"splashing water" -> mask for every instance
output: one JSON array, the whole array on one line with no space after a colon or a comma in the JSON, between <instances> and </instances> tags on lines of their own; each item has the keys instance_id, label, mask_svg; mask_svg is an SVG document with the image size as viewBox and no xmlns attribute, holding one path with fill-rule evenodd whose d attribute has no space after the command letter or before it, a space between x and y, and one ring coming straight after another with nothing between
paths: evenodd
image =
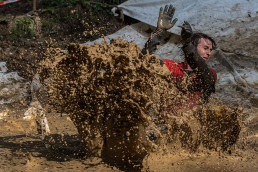
<instances>
[{"instance_id":1,"label":"splashing water","mask_svg":"<svg viewBox=\"0 0 258 172\"><path fill-rule=\"evenodd\" d=\"M220 149L225 150L234 144L238 137L240 131L240 127L238 119L239 110L219 105L210 104L203 106L199 106L193 113L185 113L182 117L177 117L173 114L164 114L163 109L172 104L179 104L184 102L184 96L170 80L170 71L165 67L160 66L159 59L154 55L142 55L140 48L137 44L119 39L112 39L109 45L106 41L100 44L88 45L70 44L68 47L68 54L59 49L49 49L48 56L41 64L41 78L49 78L45 84L48 89L49 102L53 107L69 114L73 122L77 128L89 156L103 156L115 162L122 161L128 163L135 161L141 162L144 157L158 145L175 145L187 148L193 152L201 146L211 149ZM153 130L157 133L158 140L149 140L148 131ZM165 126L166 129L162 132L159 126Z\"/></svg>"}]
</instances>

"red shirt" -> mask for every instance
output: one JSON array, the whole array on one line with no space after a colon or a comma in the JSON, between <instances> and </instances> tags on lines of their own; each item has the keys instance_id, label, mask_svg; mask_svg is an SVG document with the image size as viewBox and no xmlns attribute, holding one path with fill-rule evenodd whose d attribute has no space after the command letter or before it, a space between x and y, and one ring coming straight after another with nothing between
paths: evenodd
<instances>
[{"instance_id":1,"label":"red shirt","mask_svg":"<svg viewBox=\"0 0 258 172\"><path fill-rule=\"evenodd\" d=\"M201 95L201 89L199 80L195 74L193 73L189 75L193 82L194 82L194 86L195 88L191 90L188 90L188 98L186 98L184 105L178 105L178 104L170 106L169 108L173 108L171 110L175 111L182 110L188 110L192 109L195 105L197 105ZM176 62L171 60L165 59L166 60L162 60L170 71L171 71L171 78L174 83L179 87L180 83L183 81L186 70L185 69L186 67L184 63L176 63ZM214 70L210 68L210 71L213 73L214 77L214 86L217 79L217 75L215 71Z\"/></svg>"}]
</instances>

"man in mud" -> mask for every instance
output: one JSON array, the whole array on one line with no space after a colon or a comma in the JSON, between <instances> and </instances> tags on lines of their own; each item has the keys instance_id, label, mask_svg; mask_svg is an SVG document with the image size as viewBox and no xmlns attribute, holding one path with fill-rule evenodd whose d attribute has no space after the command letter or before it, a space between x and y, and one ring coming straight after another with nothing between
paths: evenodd
<instances>
[{"instance_id":1,"label":"man in mud","mask_svg":"<svg viewBox=\"0 0 258 172\"><path fill-rule=\"evenodd\" d=\"M179 90L186 95L186 99L184 105L174 105L170 106L167 110L172 111L173 114L180 115L179 111L191 109L199 102L207 103L212 92L215 92L215 84L217 77L216 73L213 69L209 69L206 63L210 58L212 49L214 49L216 45L215 41L207 35L202 33L193 33L192 29L189 23L185 21L181 28L181 37L183 45L182 48L185 57L183 63L177 63L171 60L166 59L164 60L160 60L160 64L163 66L164 65L170 70L171 74L171 78ZM161 6L157 24L157 28L151 35L149 39L142 50L142 54L151 54L155 51L161 40L163 36L166 31L174 26L177 21L177 17L173 20L172 20L175 10L175 9L171 4L170 6L166 5L164 9ZM182 84L183 80L191 81L186 86Z\"/></svg>"}]
</instances>

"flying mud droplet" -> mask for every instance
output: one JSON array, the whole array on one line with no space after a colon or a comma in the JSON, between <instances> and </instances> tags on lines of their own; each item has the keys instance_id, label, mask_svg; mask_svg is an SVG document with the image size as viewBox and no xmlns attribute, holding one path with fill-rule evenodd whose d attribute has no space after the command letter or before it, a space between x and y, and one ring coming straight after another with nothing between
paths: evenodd
<instances>
[{"instance_id":1,"label":"flying mud droplet","mask_svg":"<svg viewBox=\"0 0 258 172\"><path fill-rule=\"evenodd\" d=\"M168 106L182 104L187 96L180 92L170 78L171 73L165 66L161 66L158 58L154 55L142 55L139 45L132 42L122 41L120 38L111 40L109 45L106 41L92 45L69 44L67 53L61 49L49 48L47 58L41 64L41 77L48 89L49 103L59 111L67 113L77 128L86 149L88 156L101 156L116 162L122 161L131 164L136 161L141 162L147 153L153 150L157 150L157 145L164 144L176 144L179 142L181 147L189 148L192 151L196 150L201 144L208 148L214 149L218 147L222 149L226 149L235 143L238 137L240 129L238 118L238 113L234 110L222 106L217 108L210 108L215 106L207 106L200 108L192 114L186 114L177 118L173 112L168 113L164 111ZM148 132L153 129L156 140L150 140Z\"/></svg>"}]
</instances>

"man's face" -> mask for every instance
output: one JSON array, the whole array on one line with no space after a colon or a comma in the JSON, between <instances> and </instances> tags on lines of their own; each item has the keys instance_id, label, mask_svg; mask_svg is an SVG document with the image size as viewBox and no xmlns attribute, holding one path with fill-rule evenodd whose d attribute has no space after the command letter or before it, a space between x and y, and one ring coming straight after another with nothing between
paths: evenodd
<instances>
[{"instance_id":1,"label":"man's face","mask_svg":"<svg viewBox=\"0 0 258 172\"><path fill-rule=\"evenodd\" d=\"M212 47L212 42L208 39L201 38L199 41L199 44L197 46L197 51L200 56L206 61L204 62L207 62L211 55Z\"/></svg>"}]
</instances>

